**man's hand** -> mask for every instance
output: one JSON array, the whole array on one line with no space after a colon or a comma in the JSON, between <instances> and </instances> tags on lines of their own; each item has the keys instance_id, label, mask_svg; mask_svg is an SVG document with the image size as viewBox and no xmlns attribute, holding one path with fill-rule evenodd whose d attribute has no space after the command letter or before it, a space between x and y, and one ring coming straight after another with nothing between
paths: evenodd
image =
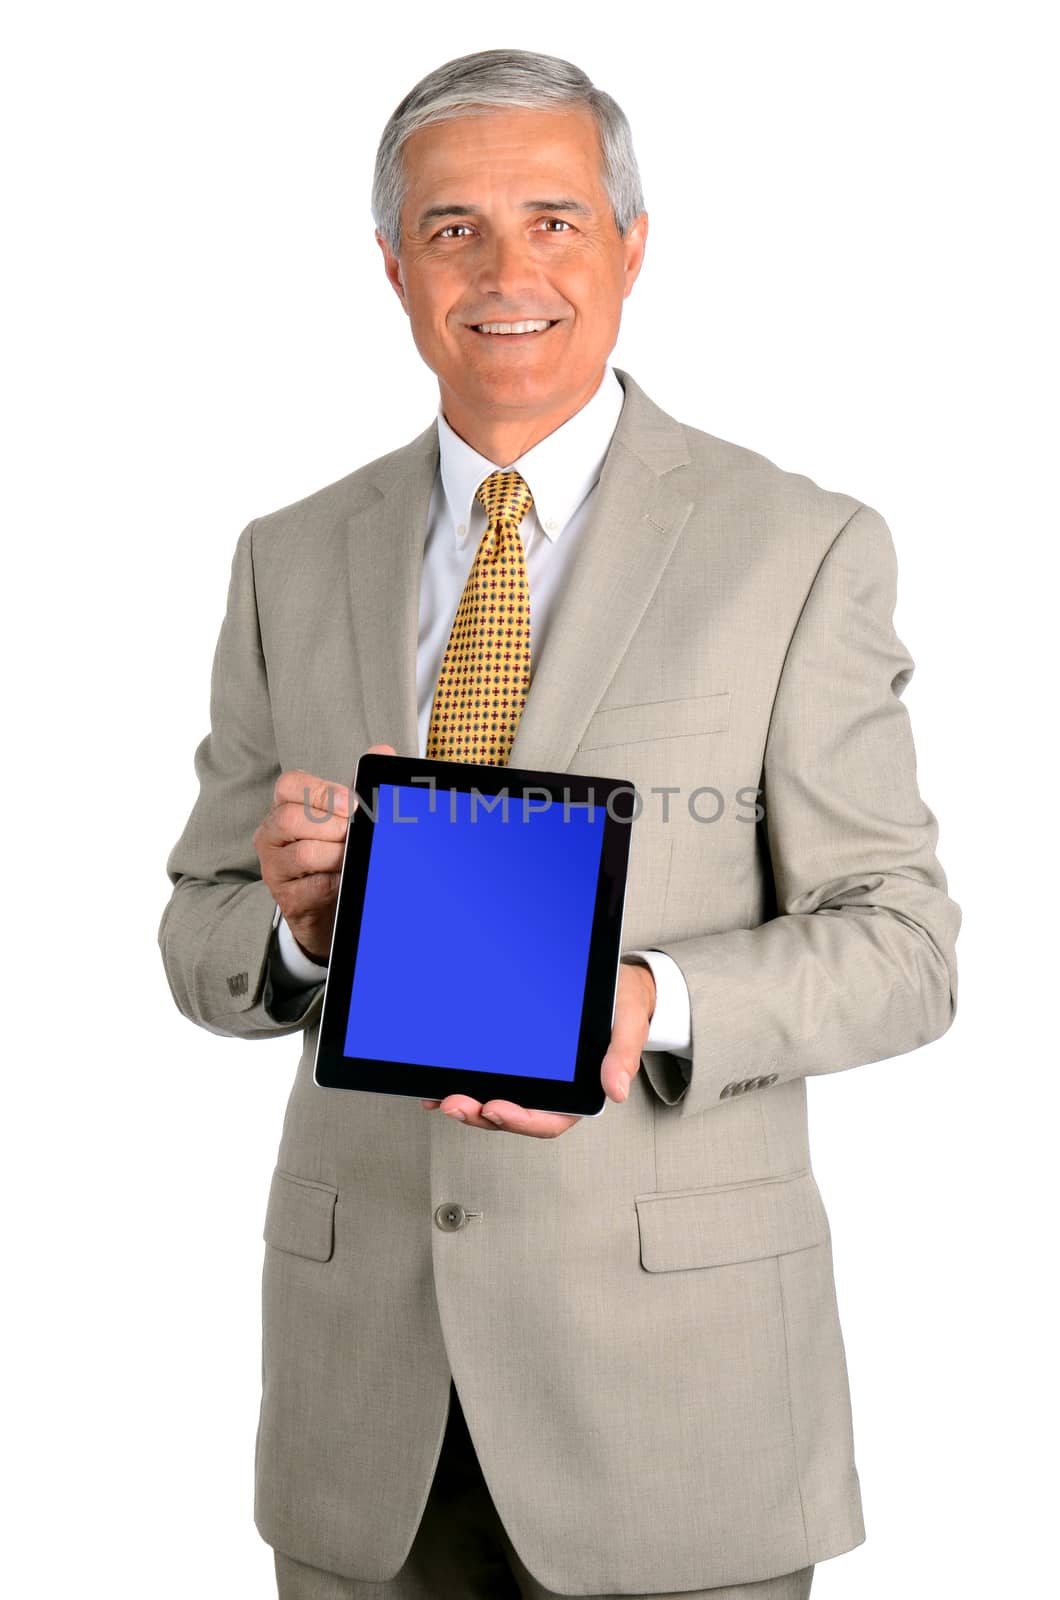
<instances>
[{"instance_id":1,"label":"man's hand","mask_svg":"<svg viewBox=\"0 0 1060 1600\"><path fill-rule=\"evenodd\" d=\"M261 874L300 948L309 957L326 963L330 948L344 845L347 833L351 804L356 811L357 797L351 789L296 769L282 773L275 786L272 807L252 838L261 866ZM393 747L386 744L373 744L367 753L397 754Z\"/></svg>"},{"instance_id":2,"label":"man's hand","mask_svg":"<svg viewBox=\"0 0 1060 1600\"><path fill-rule=\"evenodd\" d=\"M614 1020L610 1043L601 1067L601 1082L608 1097L619 1103L627 1098L630 1084L640 1067L640 1055L647 1037L656 999L654 977L647 966L619 963ZM424 1100L420 1103L427 1109L440 1108L444 1113L475 1127L504 1130L539 1138L555 1138L579 1121L580 1117L525 1109L504 1100L492 1100L483 1105L466 1095L452 1094L442 1101Z\"/></svg>"}]
</instances>

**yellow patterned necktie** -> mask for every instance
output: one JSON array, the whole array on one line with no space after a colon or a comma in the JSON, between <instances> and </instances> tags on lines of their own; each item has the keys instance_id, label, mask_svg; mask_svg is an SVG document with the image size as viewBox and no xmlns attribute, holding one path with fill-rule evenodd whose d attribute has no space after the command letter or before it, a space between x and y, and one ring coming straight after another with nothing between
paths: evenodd
<instances>
[{"instance_id":1,"label":"yellow patterned necktie","mask_svg":"<svg viewBox=\"0 0 1060 1600\"><path fill-rule=\"evenodd\" d=\"M483 481L475 495L486 511L488 522L462 594L439 673L428 731L426 754L428 758L506 766L529 688L531 669L529 590L520 524L534 500L518 471L496 471Z\"/></svg>"}]
</instances>

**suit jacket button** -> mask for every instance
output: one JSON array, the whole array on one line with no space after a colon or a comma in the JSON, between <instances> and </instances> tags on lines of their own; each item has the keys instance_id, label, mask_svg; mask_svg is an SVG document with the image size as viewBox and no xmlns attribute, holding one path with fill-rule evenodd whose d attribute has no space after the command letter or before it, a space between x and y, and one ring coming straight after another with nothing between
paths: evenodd
<instances>
[{"instance_id":1,"label":"suit jacket button","mask_svg":"<svg viewBox=\"0 0 1060 1600\"><path fill-rule=\"evenodd\" d=\"M465 1225L467 1214L464 1207L458 1203L448 1202L439 1206L434 1213L436 1224L444 1231L456 1231Z\"/></svg>"},{"instance_id":2,"label":"suit jacket button","mask_svg":"<svg viewBox=\"0 0 1060 1600\"><path fill-rule=\"evenodd\" d=\"M734 1084L733 1089L733 1094L742 1094L749 1088L749 1080L743 1080Z\"/></svg>"},{"instance_id":3,"label":"suit jacket button","mask_svg":"<svg viewBox=\"0 0 1060 1600\"><path fill-rule=\"evenodd\" d=\"M725 1085L720 1092L719 1098L723 1099L731 1097L735 1087L731 1082L730 1084Z\"/></svg>"},{"instance_id":4,"label":"suit jacket button","mask_svg":"<svg viewBox=\"0 0 1060 1600\"><path fill-rule=\"evenodd\" d=\"M779 1075L775 1073L771 1073L763 1079L761 1081L764 1086L770 1086L778 1081Z\"/></svg>"}]
</instances>

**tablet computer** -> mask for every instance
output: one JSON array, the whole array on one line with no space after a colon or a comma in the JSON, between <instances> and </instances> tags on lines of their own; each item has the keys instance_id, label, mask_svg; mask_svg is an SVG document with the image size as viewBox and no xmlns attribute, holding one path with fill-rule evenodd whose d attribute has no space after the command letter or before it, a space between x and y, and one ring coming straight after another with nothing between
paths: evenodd
<instances>
[{"instance_id":1,"label":"tablet computer","mask_svg":"<svg viewBox=\"0 0 1060 1600\"><path fill-rule=\"evenodd\" d=\"M318 1086L439 1100L456 1091L484 1102L498 1097L528 1108L595 1117L606 1102L600 1075L613 1021L635 793L633 784L610 778L369 753L360 757L353 788L357 803L347 830L314 1068Z\"/></svg>"}]
</instances>

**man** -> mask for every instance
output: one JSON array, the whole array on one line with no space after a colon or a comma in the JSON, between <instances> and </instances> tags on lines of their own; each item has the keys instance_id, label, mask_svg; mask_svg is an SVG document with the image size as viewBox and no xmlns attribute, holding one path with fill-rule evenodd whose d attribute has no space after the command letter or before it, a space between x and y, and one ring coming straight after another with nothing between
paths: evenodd
<instances>
[{"instance_id":1,"label":"man","mask_svg":"<svg viewBox=\"0 0 1060 1600\"><path fill-rule=\"evenodd\" d=\"M717 1600L791 1600L808 1595L814 1566L865 1538L827 1219L809 1162L805 1078L895 1056L940 1037L956 1013L959 912L935 854L937 821L919 796L905 690L914 663L891 627L897 576L890 531L876 510L666 415L609 356L644 256L647 224L626 118L574 65L522 51L493 50L448 62L417 85L392 114L379 147L373 201L385 269L441 391L437 419L414 441L242 531L212 675L211 731L195 753L201 793L167 867L174 888L158 934L176 1004L201 1027L243 1038L305 1033L266 1210L262 1410L257 1438L255 1515L285 1597L711 1594ZM368 748L627 778L639 792L612 1041L600 1068L608 1102L599 1119L577 1119L453 1093L440 1103L317 1088L312 1070L353 767ZM465 1005L511 961L534 961L514 931L467 956ZM510 579L510 676L497 671L484 597L504 560ZM468 638L481 646L485 677L478 702L466 667ZM692 349L699 303L677 308Z\"/></svg>"}]
</instances>

